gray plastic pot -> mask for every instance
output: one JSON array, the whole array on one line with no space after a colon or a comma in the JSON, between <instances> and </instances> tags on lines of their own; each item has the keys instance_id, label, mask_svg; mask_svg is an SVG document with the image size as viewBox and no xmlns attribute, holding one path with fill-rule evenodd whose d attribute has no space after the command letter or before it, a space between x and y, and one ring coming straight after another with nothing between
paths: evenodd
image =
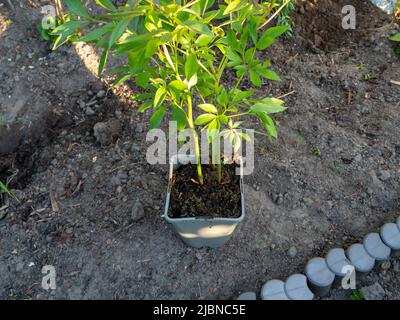
<instances>
[{"instance_id":1,"label":"gray plastic pot","mask_svg":"<svg viewBox=\"0 0 400 320\"><path fill-rule=\"evenodd\" d=\"M173 226L175 230L186 244L192 247L198 248L205 247L210 247L215 248L224 245L231 237L239 222L243 220L245 216L244 194L243 187L243 165L241 161L240 170L240 182L241 204L241 215L237 218L194 217L186 218L173 218L168 215L170 203L170 197L171 193L173 172L181 166L195 161L195 156L183 155L178 155L172 156L170 164L169 182L164 213L162 217Z\"/></svg>"}]
</instances>

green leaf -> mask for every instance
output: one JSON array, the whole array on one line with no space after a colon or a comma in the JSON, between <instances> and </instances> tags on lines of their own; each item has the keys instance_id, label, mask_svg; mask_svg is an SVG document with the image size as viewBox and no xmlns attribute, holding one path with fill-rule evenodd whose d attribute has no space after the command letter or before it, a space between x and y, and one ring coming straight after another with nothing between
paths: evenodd
<instances>
[{"instance_id":1,"label":"green leaf","mask_svg":"<svg viewBox=\"0 0 400 320\"><path fill-rule=\"evenodd\" d=\"M260 69L256 71L265 78L275 81L281 81L281 79L278 74L271 70L267 69Z\"/></svg>"},{"instance_id":2,"label":"green leaf","mask_svg":"<svg viewBox=\"0 0 400 320\"><path fill-rule=\"evenodd\" d=\"M19 203L20 202L18 198L10 191L4 183L0 180L0 190L4 192L6 194L12 198L17 202Z\"/></svg>"},{"instance_id":3,"label":"green leaf","mask_svg":"<svg viewBox=\"0 0 400 320\"><path fill-rule=\"evenodd\" d=\"M233 149L235 153L240 149L242 143L241 138L237 132L235 132L233 140Z\"/></svg>"},{"instance_id":4,"label":"green leaf","mask_svg":"<svg viewBox=\"0 0 400 320\"><path fill-rule=\"evenodd\" d=\"M164 107L157 109L153 114L150 119L150 129L154 129L159 127L165 115L167 106L164 106Z\"/></svg>"},{"instance_id":5,"label":"green leaf","mask_svg":"<svg viewBox=\"0 0 400 320\"><path fill-rule=\"evenodd\" d=\"M224 87L221 91L217 98L217 103L222 106L225 107L228 105L229 101L229 96Z\"/></svg>"},{"instance_id":6,"label":"green leaf","mask_svg":"<svg viewBox=\"0 0 400 320\"><path fill-rule=\"evenodd\" d=\"M251 139L246 133L242 132L238 134L243 138L241 139L243 139L247 141L247 142L251 142Z\"/></svg>"},{"instance_id":7,"label":"green leaf","mask_svg":"<svg viewBox=\"0 0 400 320\"><path fill-rule=\"evenodd\" d=\"M84 25L88 23L87 21L83 20L75 20L73 21L69 21L65 23L64 23L56 28L50 33L53 35L61 35L67 33L71 34L75 33L76 29L79 27Z\"/></svg>"},{"instance_id":8,"label":"green leaf","mask_svg":"<svg viewBox=\"0 0 400 320\"><path fill-rule=\"evenodd\" d=\"M240 102L245 99L249 97L255 93L251 91L242 91L238 89L237 88L233 94L232 103L232 105L234 105L239 102Z\"/></svg>"},{"instance_id":9,"label":"green leaf","mask_svg":"<svg viewBox=\"0 0 400 320\"><path fill-rule=\"evenodd\" d=\"M242 62L242 58L235 52L230 48L227 48L226 50L226 54L229 60L237 64L243 63Z\"/></svg>"},{"instance_id":10,"label":"green leaf","mask_svg":"<svg viewBox=\"0 0 400 320\"><path fill-rule=\"evenodd\" d=\"M172 119L176 121L177 121L177 128L180 132L181 131L185 129L187 124L187 120L186 113L180 108L176 106L173 106L172 113Z\"/></svg>"},{"instance_id":11,"label":"green leaf","mask_svg":"<svg viewBox=\"0 0 400 320\"><path fill-rule=\"evenodd\" d=\"M260 50L264 50L271 46L275 41L275 39L274 38L269 36L264 33L258 41L256 47Z\"/></svg>"},{"instance_id":12,"label":"green leaf","mask_svg":"<svg viewBox=\"0 0 400 320\"><path fill-rule=\"evenodd\" d=\"M268 134L272 137L277 138L278 135L277 132L274 122L269 116L264 113L257 113L257 115L261 122L263 126L266 130Z\"/></svg>"},{"instance_id":13,"label":"green leaf","mask_svg":"<svg viewBox=\"0 0 400 320\"><path fill-rule=\"evenodd\" d=\"M183 81L179 80L175 80L171 82L170 82L168 86L172 88L177 90L178 91L183 91L187 89L187 86Z\"/></svg>"},{"instance_id":14,"label":"green leaf","mask_svg":"<svg viewBox=\"0 0 400 320\"><path fill-rule=\"evenodd\" d=\"M112 24L108 24L98 29L96 29L83 36L78 39L78 41L85 42L96 41L104 34L112 30L113 26Z\"/></svg>"},{"instance_id":15,"label":"green leaf","mask_svg":"<svg viewBox=\"0 0 400 320\"><path fill-rule=\"evenodd\" d=\"M212 37L214 36L212 32L210 30L207 25L198 21L191 20L189 21L184 21L186 22L182 23L197 33L206 35Z\"/></svg>"},{"instance_id":16,"label":"green leaf","mask_svg":"<svg viewBox=\"0 0 400 320\"><path fill-rule=\"evenodd\" d=\"M207 127L207 134L208 142L211 143L213 142L216 137L219 137L220 124L218 118L216 118L209 123Z\"/></svg>"},{"instance_id":17,"label":"green leaf","mask_svg":"<svg viewBox=\"0 0 400 320\"><path fill-rule=\"evenodd\" d=\"M245 53L245 59L247 63L251 63L253 61L254 57L254 55L256 48L252 48L248 49Z\"/></svg>"},{"instance_id":18,"label":"green leaf","mask_svg":"<svg viewBox=\"0 0 400 320\"><path fill-rule=\"evenodd\" d=\"M137 35L128 38L122 42L120 44L116 50L116 55L120 55L127 52L137 52L142 49L146 47L148 42L151 41L151 34L147 33L135 36Z\"/></svg>"},{"instance_id":19,"label":"green leaf","mask_svg":"<svg viewBox=\"0 0 400 320\"><path fill-rule=\"evenodd\" d=\"M108 51L109 50L105 49L102 54L100 58L98 69L98 76L100 77L103 71L108 58Z\"/></svg>"},{"instance_id":20,"label":"green leaf","mask_svg":"<svg viewBox=\"0 0 400 320\"><path fill-rule=\"evenodd\" d=\"M197 106L208 113L215 114L219 113L218 112L218 111L216 107L212 104L200 104Z\"/></svg>"},{"instance_id":21,"label":"green leaf","mask_svg":"<svg viewBox=\"0 0 400 320\"><path fill-rule=\"evenodd\" d=\"M258 87L260 87L262 83L260 76L259 76L255 70L250 70L250 79L253 84Z\"/></svg>"},{"instance_id":22,"label":"green leaf","mask_svg":"<svg viewBox=\"0 0 400 320\"><path fill-rule=\"evenodd\" d=\"M142 72L141 72L136 75L136 84L142 88L147 88L149 84L149 80L151 76L152 75L148 72L144 72L146 71Z\"/></svg>"},{"instance_id":23,"label":"green leaf","mask_svg":"<svg viewBox=\"0 0 400 320\"><path fill-rule=\"evenodd\" d=\"M212 114L202 114L195 120L195 124L200 126L208 123L216 118L216 115Z\"/></svg>"},{"instance_id":24,"label":"green leaf","mask_svg":"<svg viewBox=\"0 0 400 320\"><path fill-rule=\"evenodd\" d=\"M0 179L0 190L1 190L8 195L11 195L11 193L8 188L7 188L5 184L3 184L3 183Z\"/></svg>"},{"instance_id":25,"label":"green leaf","mask_svg":"<svg viewBox=\"0 0 400 320\"><path fill-rule=\"evenodd\" d=\"M203 34L201 34L197 39L195 42L195 45L198 46L205 46L209 44L213 38L213 37Z\"/></svg>"},{"instance_id":26,"label":"green leaf","mask_svg":"<svg viewBox=\"0 0 400 320\"><path fill-rule=\"evenodd\" d=\"M389 38L389 40L393 41L400 42L400 33L398 33L394 35Z\"/></svg>"},{"instance_id":27,"label":"green leaf","mask_svg":"<svg viewBox=\"0 0 400 320\"><path fill-rule=\"evenodd\" d=\"M197 74L196 73L194 74L193 75L188 82L188 84L187 85L189 90L194 86L197 84L198 80Z\"/></svg>"},{"instance_id":28,"label":"green leaf","mask_svg":"<svg viewBox=\"0 0 400 320\"><path fill-rule=\"evenodd\" d=\"M263 33L263 36L270 37L275 39L277 38L284 33L290 28L287 26L281 25L283 26L275 26L268 29Z\"/></svg>"},{"instance_id":29,"label":"green leaf","mask_svg":"<svg viewBox=\"0 0 400 320\"><path fill-rule=\"evenodd\" d=\"M123 74L116 78L112 85L115 86L117 86L121 84L127 80L132 77L132 74L128 73L127 74Z\"/></svg>"},{"instance_id":30,"label":"green leaf","mask_svg":"<svg viewBox=\"0 0 400 320\"><path fill-rule=\"evenodd\" d=\"M238 40L237 40L235 32L231 29L228 29L227 32L227 38L229 46L234 50L240 52L241 50Z\"/></svg>"},{"instance_id":31,"label":"green leaf","mask_svg":"<svg viewBox=\"0 0 400 320\"><path fill-rule=\"evenodd\" d=\"M245 6L247 2L248 1L240 0L232 0L234 1L230 2L223 13L225 15L226 15L239 10Z\"/></svg>"},{"instance_id":32,"label":"green leaf","mask_svg":"<svg viewBox=\"0 0 400 320\"><path fill-rule=\"evenodd\" d=\"M67 34L65 33L58 36L53 45L52 50L55 50L63 44L67 42L70 35L71 35L75 32L70 33L72 34Z\"/></svg>"},{"instance_id":33,"label":"green leaf","mask_svg":"<svg viewBox=\"0 0 400 320\"><path fill-rule=\"evenodd\" d=\"M130 21L130 18L126 18L122 20L114 27L109 40L109 48L119 39L124 32L128 25Z\"/></svg>"},{"instance_id":34,"label":"green leaf","mask_svg":"<svg viewBox=\"0 0 400 320\"><path fill-rule=\"evenodd\" d=\"M143 112L152 106L152 102L153 101L149 100L147 101L140 105L140 106L137 111L138 112Z\"/></svg>"},{"instance_id":35,"label":"green leaf","mask_svg":"<svg viewBox=\"0 0 400 320\"><path fill-rule=\"evenodd\" d=\"M117 9L114 5L110 0L96 0L96 4L97 3L104 8L109 10L112 11L116 11Z\"/></svg>"},{"instance_id":36,"label":"green leaf","mask_svg":"<svg viewBox=\"0 0 400 320\"><path fill-rule=\"evenodd\" d=\"M154 99L154 107L155 109L159 107L164 101L167 93L166 89L163 85L162 87L159 87L155 94Z\"/></svg>"},{"instance_id":37,"label":"green leaf","mask_svg":"<svg viewBox=\"0 0 400 320\"><path fill-rule=\"evenodd\" d=\"M282 106L284 102L282 100L274 98L266 98L250 107L250 110L254 112L261 112L266 113L268 114L281 112L287 109L287 108Z\"/></svg>"},{"instance_id":38,"label":"green leaf","mask_svg":"<svg viewBox=\"0 0 400 320\"><path fill-rule=\"evenodd\" d=\"M190 79L197 71L199 67L197 58L196 54L190 54L187 58L185 65L185 77L188 79Z\"/></svg>"},{"instance_id":39,"label":"green leaf","mask_svg":"<svg viewBox=\"0 0 400 320\"><path fill-rule=\"evenodd\" d=\"M257 20L253 17L251 17L249 25L249 30L251 38L254 44L256 45L258 40L258 25Z\"/></svg>"},{"instance_id":40,"label":"green leaf","mask_svg":"<svg viewBox=\"0 0 400 320\"><path fill-rule=\"evenodd\" d=\"M87 10L80 0L65 0L65 3L68 8L73 14L87 18L91 18Z\"/></svg>"}]
</instances>

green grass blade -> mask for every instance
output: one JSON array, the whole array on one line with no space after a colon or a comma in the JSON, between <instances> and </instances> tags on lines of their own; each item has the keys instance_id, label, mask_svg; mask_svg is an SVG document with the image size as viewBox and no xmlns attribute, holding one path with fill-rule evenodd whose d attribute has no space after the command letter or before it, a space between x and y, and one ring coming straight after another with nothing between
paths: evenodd
<instances>
[{"instance_id":1,"label":"green grass blade","mask_svg":"<svg viewBox=\"0 0 400 320\"><path fill-rule=\"evenodd\" d=\"M17 202L19 203L20 202L18 198L10 191L4 183L0 180L0 190L1 190L6 194L12 198Z\"/></svg>"}]
</instances>

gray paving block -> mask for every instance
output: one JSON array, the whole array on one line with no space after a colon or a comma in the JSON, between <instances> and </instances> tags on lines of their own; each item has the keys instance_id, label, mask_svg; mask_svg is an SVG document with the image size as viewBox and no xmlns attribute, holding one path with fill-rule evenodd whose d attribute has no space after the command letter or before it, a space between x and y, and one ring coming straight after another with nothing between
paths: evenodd
<instances>
[{"instance_id":1,"label":"gray paving block","mask_svg":"<svg viewBox=\"0 0 400 320\"><path fill-rule=\"evenodd\" d=\"M362 244L357 243L350 246L347 250L347 256L351 263L355 268L356 271L364 273L372 270L375 264L375 259L370 256L367 252Z\"/></svg>"},{"instance_id":2,"label":"gray paving block","mask_svg":"<svg viewBox=\"0 0 400 320\"><path fill-rule=\"evenodd\" d=\"M288 296L286 295L285 288L285 284L283 281L274 279L269 281L264 284L261 290L261 299L264 300L289 300Z\"/></svg>"},{"instance_id":3,"label":"gray paving block","mask_svg":"<svg viewBox=\"0 0 400 320\"><path fill-rule=\"evenodd\" d=\"M244 293L243 293L239 296L237 300L256 300L256 293L252 292L246 292Z\"/></svg>"},{"instance_id":4,"label":"gray paving block","mask_svg":"<svg viewBox=\"0 0 400 320\"><path fill-rule=\"evenodd\" d=\"M399 229L400 231L400 217L398 217L397 220L397 226Z\"/></svg>"},{"instance_id":5,"label":"gray paving block","mask_svg":"<svg viewBox=\"0 0 400 320\"><path fill-rule=\"evenodd\" d=\"M307 277L311 288L313 292L319 296L324 296L328 294L332 284L335 278L335 274L329 269L326 262L324 258L316 257L309 260L305 268L305 274Z\"/></svg>"},{"instance_id":6,"label":"gray paving block","mask_svg":"<svg viewBox=\"0 0 400 320\"><path fill-rule=\"evenodd\" d=\"M364 247L369 255L375 259L379 261L386 260L390 257L391 250L388 246L384 244L381 238L378 233L368 233L364 238L363 243Z\"/></svg>"},{"instance_id":7,"label":"gray paving block","mask_svg":"<svg viewBox=\"0 0 400 320\"><path fill-rule=\"evenodd\" d=\"M344 277L346 274L346 272L343 272L343 268L348 265L352 265L350 261L346 257L344 249L340 248L334 248L329 251L326 256L326 261L327 265L332 272L338 277Z\"/></svg>"},{"instance_id":8,"label":"gray paving block","mask_svg":"<svg viewBox=\"0 0 400 320\"><path fill-rule=\"evenodd\" d=\"M400 250L400 231L396 223L387 223L382 227L380 231L380 235L384 243L392 249L395 250Z\"/></svg>"},{"instance_id":9,"label":"gray paving block","mask_svg":"<svg viewBox=\"0 0 400 320\"><path fill-rule=\"evenodd\" d=\"M307 278L305 275L301 274L294 274L289 277L288 278L285 283L285 290L286 294L290 300L312 300L314 296L314 295L309 288L307 284Z\"/></svg>"}]
</instances>

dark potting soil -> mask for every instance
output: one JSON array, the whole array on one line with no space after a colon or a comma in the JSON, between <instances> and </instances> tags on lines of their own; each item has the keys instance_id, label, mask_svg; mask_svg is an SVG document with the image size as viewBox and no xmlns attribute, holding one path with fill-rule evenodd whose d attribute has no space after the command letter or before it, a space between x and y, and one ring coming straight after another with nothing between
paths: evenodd
<instances>
[{"instance_id":1,"label":"dark potting soil","mask_svg":"<svg viewBox=\"0 0 400 320\"><path fill-rule=\"evenodd\" d=\"M203 165L204 185L199 185L197 181L197 169L196 165L187 165L183 166L176 171L173 177L173 181L171 193L171 199L169 215L174 218L193 217L215 217L236 218L241 215L240 180L240 176L236 174L237 165L232 164L228 165L224 165L222 169L222 180L219 184L216 177L216 171L209 165Z\"/></svg>"}]
</instances>

